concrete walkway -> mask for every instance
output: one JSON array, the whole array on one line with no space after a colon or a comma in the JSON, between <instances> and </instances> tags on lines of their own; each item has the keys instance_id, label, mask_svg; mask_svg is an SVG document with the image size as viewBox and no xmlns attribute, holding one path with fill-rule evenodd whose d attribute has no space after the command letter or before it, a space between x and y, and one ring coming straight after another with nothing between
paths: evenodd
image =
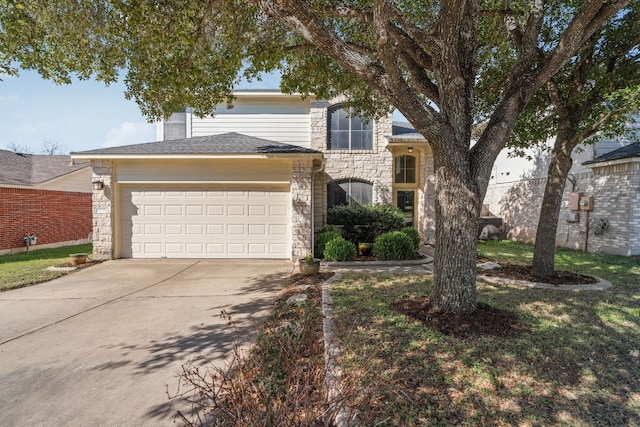
<instances>
[{"instance_id":1,"label":"concrete walkway","mask_svg":"<svg viewBox=\"0 0 640 427\"><path fill-rule=\"evenodd\" d=\"M292 272L291 262L209 260L122 260L105 262L49 282L0 294L0 426L151 426L174 425L173 417L177 409L186 409L183 403L168 401L167 392L175 393L182 365L191 359L199 366L211 362L221 367L228 360L235 343L245 345L254 337L255 323L265 316L278 291L282 289L282 280ZM230 326L220 315L222 309L232 315L235 326Z\"/></svg>"}]
</instances>

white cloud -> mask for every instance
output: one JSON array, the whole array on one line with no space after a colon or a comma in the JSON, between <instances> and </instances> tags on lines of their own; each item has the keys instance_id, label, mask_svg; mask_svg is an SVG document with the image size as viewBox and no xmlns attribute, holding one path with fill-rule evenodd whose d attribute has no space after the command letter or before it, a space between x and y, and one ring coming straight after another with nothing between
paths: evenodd
<instances>
[{"instance_id":1,"label":"white cloud","mask_svg":"<svg viewBox=\"0 0 640 427\"><path fill-rule=\"evenodd\" d=\"M19 99L19 97L17 95L11 94L0 94L0 103L8 103L16 101L20 100Z\"/></svg>"},{"instance_id":2,"label":"white cloud","mask_svg":"<svg viewBox=\"0 0 640 427\"><path fill-rule=\"evenodd\" d=\"M125 121L119 127L108 130L105 140L102 145L105 147L109 147L136 144L154 141L156 135L155 124L152 124L144 122L136 122L134 123Z\"/></svg>"}]
</instances>

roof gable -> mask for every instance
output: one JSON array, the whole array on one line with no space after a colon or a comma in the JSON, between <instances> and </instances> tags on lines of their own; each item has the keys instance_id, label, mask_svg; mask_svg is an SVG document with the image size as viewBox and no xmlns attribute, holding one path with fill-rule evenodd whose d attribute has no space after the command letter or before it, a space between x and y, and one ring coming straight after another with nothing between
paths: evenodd
<instances>
[{"instance_id":1,"label":"roof gable","mask_svg":"<svg viewBox=\"0 0 640 427\"><path fill-rule=\"evenodd\" d=\"M88 162L77 162L72 164L70 155L39 155L16 153L12 151L4 150L0 150L0 184L13 185L21 185L30 186L40 184L79 170L89 166Z\"/></svg>"}]
</instances>

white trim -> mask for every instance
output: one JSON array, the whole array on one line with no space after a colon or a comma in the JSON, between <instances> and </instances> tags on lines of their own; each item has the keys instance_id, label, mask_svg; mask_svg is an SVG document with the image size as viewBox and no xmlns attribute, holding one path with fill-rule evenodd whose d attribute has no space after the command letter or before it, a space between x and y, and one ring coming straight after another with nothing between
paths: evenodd
<instances>
[{"instance_id":1,"label":"white trim","mask_svg":"<svg viewBox=\"0 0 640 427\"><path fill-rule=\"evenodd\" d=\"M262 180L258 181L213 181L205 180L201 181L185 180L157 181L151 180L123 180L119 181L115 181L119 184L126 185L150 184L167 185L177 184L175 185L212 185L210 184L219 185L290 185L290 181L266 181Z\"/></svg>"},{"instance_id":2,"label":"white trim","mask_svg":"<svg viewBox=\"0 0 640 427\"><path fill-rule=\"evenodd\" d=\"M156 141L163 141L164 139L164 129L165 121L166 120L162 119L156 122Z\"/></svg>"},{"instance_id":3,"label":"white trim","mask_svg":"<svg viewBox=\"0 0 640 427\"><path fill-rule=\"evenodd\" d=\"M85 154L77 153L71 156L73 159L84 160L111 160L134 159L168 159L172 160L179 159L272 159L276 158L283 159L302 159L306 158L321 159L323 154L319 152L317 153L284 153L262 154L257 153L251 154L238 153L212 154L120 154Z\"/></svg>"},{"instance_id":4,"label":"white trim","mask_svg":"<svg viewBox=\"0 0 640 427\"><path fill-rule=\"evenodd\" d=\"M591 168L598 167L605 167L609 166L620 165L630 163L640 163L640 157L629 157L627 158L619 159L608 161L604 161L586 164L583 163L582 166Z\"/></svg>"},{"instance_id":5,"label":"white trim","mask_svg":"<svg viewBox=\"0 0 640 427\"><path fill-rule=\"evenodd\" d=\"M192 136L192 117L193 117L192 113L189 109L185 109L185 132L186 138L191 138Z\"/></svg>"}]
</instances>

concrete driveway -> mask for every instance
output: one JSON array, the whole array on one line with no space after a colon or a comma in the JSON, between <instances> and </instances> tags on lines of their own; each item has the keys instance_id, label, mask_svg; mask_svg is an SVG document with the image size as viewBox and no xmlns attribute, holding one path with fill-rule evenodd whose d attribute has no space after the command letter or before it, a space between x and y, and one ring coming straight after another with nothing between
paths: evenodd
<instances>
[{"instance_id":1,"label":"concrete driveway","mask_svg":"<svg viewBox=\"0 0 640 427\"><path fill-rule=\"evenodd\" d=\"M49 282L0 294L0 425L107 426L173 425L176 408L184 409L184 403L169 400L166 392L175 393L182 364L190 360L201 366L208 361L224 367L236 341L246 345L255 335L255 322L263 318L292 268L289 261L183 260L120 260L106 262ZM236 323L234 328L219 316L222 310L228 312Z\"/></svg>"}]
</instances>

